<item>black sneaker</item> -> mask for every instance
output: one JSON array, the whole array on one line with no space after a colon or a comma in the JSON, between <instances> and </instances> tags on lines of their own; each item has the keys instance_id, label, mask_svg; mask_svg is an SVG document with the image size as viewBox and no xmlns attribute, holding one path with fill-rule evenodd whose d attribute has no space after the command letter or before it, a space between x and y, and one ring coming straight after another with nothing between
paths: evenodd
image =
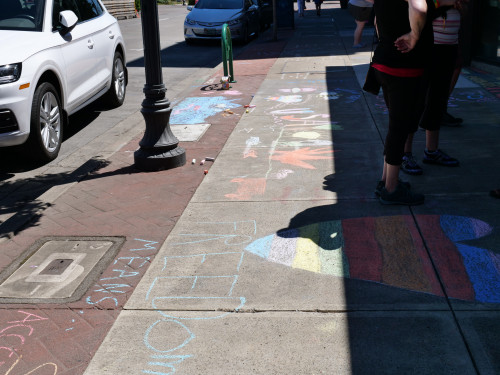
<instances>
[{"instance_id":1,"label":"black sneaker","mask_svg":"<svg viewBox=\"0 0 500 375\"><path fill-rule=\"evenodd\" d=\"M413 153L406 153L403 157L401 167L401 171L411 175L421 175L423 172L422 168L420 167L416 161L416 160L412 154Z\"/></svg>"},{"instance_id":2,"label":"black sneaker","mask_svg":"<svg viewBox=\"0 0 500 375\"><path fill-rule=\"evenodd\" d=\"M425 195L413 192L404 184L400 182L392 193L390 193L383 187L380 195L379 200L382 204L387 205L409 205L407 206L423 204L425 199Z\"/></svg>"},{"instance_id":3,"label":"black sneaker","mask_svg":"<svg viewBox=\"0 0 500 375\"><path fill-rule=\"evenodd\" d=\"M463 120L462 118L458 118L453 116L447 112L445 112L444 116L443 114L442 125L444 126L453 127L457 127L462 125Z\"/></svg>"},{"instance_id":4,"label":"black sneaker","mask_svg":"<svg viewBox=\"0 0 500 375\"><path fill-rule=\"evenodd\" d=\"M380 197L382 189L385 187L385 181L382 181L382 180L378 182L374 194L378 197ZM409 182L398 179L398 182L404 185L409 189L411 188L411 186Z\"/></svg>"},{"instance_id":5,"label":"black sneaker","mask_svg":"<svg viewBox=\"0 0 500 375\"><path fill-rule=\"evenodd\" d=\"M439 149L431 153L431 152L424 150L424 153L423 162L429 164L434 164L446 166L450 167L454 167L459 166L459 161L456 159L451 157L442 151L442 150Z\"/></svg>"}]
</instances>

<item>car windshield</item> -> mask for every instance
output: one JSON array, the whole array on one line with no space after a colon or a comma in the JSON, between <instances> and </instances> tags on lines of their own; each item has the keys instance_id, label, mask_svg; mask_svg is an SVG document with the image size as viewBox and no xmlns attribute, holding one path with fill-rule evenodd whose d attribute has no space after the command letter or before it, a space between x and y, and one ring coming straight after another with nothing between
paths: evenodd
<instances>
[{"instance_id":1,"label":"car windshield","mask_svg":"<svg viewBox=\"0 0 500 375\"><path fill-rule=\"evenodd\" d=\"M243 7L243 0L199 0L195 7L195 8L200 9L242 9Z\"/></svg>"},{"instance_id":2,"label":"car windshield","mask_svg":"<svg viewBox=\"0 0 500 375\"><path fill-rule=\"evenodd\" d=\"M0 5L1 9L0 14L0 30L11 30L34 31L41 31L43 24L43 17L45 5L45 0L2 0Z\"/></svg>"}]
</instances>

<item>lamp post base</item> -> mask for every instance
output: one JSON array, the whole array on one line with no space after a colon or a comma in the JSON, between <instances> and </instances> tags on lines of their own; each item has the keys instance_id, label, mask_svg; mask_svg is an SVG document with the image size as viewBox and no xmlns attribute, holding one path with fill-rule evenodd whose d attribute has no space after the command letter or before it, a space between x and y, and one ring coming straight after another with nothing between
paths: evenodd
<instances>
[{"instance_id":1,"label":"lamp post base","mask_svg":"<svg viewBox=\"0 0 500 375\"><path fill-rule=\"evenodd\" d=\"M166 151L165 148L151 149L147 149L141 148L134 152L134 164L137 169L144 171L157 171L171 169L184 165L186 162L186 157L185 150L181 146Z\"/></svg>"}]
</instances>

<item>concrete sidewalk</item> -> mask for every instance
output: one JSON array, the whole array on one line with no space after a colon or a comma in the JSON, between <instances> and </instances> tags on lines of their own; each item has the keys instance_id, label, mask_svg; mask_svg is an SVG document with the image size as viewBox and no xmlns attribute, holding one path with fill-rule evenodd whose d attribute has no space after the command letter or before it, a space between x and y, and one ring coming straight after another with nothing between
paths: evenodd
<instances>
[{"instance_id":1,"label":"concrete sidewalk","mask_svg":"<svg viewBox=\"0 0 500 375\"><path fill-rule=\"evenodd\" d=\"M171 123L180 130L200 129L204 132L196 142L181 142L187 151L187 166L167 171L139 174L133 167L132 151L137 147L137 138L104 162L92 174L67 188L38 219L18 232L1 250L0 294L11 279L4 277L23 265L36 269L40 264L25 261L42 238L87 243L109 241L121 246L108 262L97 262L98 275L78 297L53 300L7 297L0 298L0 373L26 375L31 373L67 375L140 374L500 374L500 354L497 343L500 337L500 229L499 201L488 196L488 190L499 187L497 150L500 137L499 77L467 68L450 100L451 113L466 120L461 128L442 128L441 147L461 161L459 169L424 165L424 175L408 178L416 190L426 193L426 204L414 208L382 206L372 194L381 172L383 144L388 118L381 93L377 98L360 90L372 49L351 49L354 21L336 2L324 2L321 18L308 2L305 18L295 18L295 30L281 30L277 42L270 41L270 33L251 44L234 63L236 82L229 91L217 90L220 71L173 108ZM424 133L418 132L413 149L419 158L423 152ZM370 45L373 29L366 29L364 39ZM215 157L201 166L202 158Z\"/></svg>"}]
</instances>

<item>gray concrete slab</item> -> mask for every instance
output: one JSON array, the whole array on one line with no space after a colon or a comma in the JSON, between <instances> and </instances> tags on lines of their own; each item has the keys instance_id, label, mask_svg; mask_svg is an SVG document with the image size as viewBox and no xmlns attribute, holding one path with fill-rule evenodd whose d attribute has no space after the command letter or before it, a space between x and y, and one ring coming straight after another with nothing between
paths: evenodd
<instances>
[{"instance_id":1,"label":"gray concrete slab","mask_svg":"<svg viewBox=\"0 0 500 375\"><path fill-rule=\"evenodd\" d=\"M297 312L215 315L209 312L187 313L180 312L146 311L133 313L125 311L120 316L87 369L84 375L156 373L211 374L365 374L397 374L408 373L431 374L474 374L474 368L450 313L444 312L423 313L405 312L390 312L338 313L325 314Z\"/></svg>"},{"instance_id":2,"label":"gray concrete slab","mask_svg":"<svg viewBox=\"0 0 500 375\"><path fill-rule=\"evenodd\" d=\"M500 350L498 344L500 337L500 325L498 324L500 317L500 312L476 312L465 311L456 313L458 320L468 346L476 363L479 373L483 375L494 375L500 373Z\"/></svg>"},{"instance_id":3,"label":"gray concrete slab","mask_svg":"<svg viewBox=\"0 0 500 375\"><path fill-rule=\"evenodd\" d=\"M212 310L277 310L338 311L354 309L419 309L447 310L447 304L408 209L394 208L391 216L382 216L379 204L327 201L317 202L285 201L263 203L226 203L190 204L179 221L126 305L126 309L144 309L151 308L189 310L207 309ZM353 216L349 219L342 215L349 206ZM381 239L387 235L394 240Z\"/></svg>"}]
</instances>

